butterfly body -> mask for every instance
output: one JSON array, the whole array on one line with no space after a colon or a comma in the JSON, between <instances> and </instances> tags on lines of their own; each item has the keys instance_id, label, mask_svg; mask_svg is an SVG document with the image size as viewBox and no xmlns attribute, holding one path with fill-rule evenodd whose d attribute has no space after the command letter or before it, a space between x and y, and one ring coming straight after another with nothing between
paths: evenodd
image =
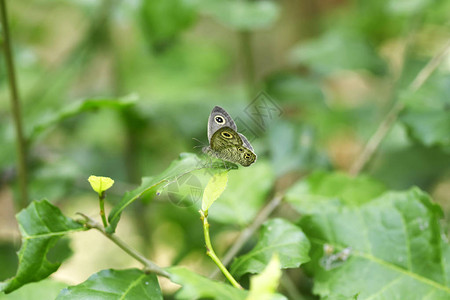
<instances>
[{"instance_id":1,"label":"butterfly body","mask_svg":"<svg viewBox=\"0 0 450 300\"><path fill-rule=\"evenodd\" d=\"M256 161L257 156L254 152L253 148L245 136L237 132L237 128L234 122L228 113L222 108L217 106L213 108L208 121L208 134L209 146L203 148L203 152L215 157L234 163L238 163L245 167L249 166Z\"/></svg>"}]
</instances>

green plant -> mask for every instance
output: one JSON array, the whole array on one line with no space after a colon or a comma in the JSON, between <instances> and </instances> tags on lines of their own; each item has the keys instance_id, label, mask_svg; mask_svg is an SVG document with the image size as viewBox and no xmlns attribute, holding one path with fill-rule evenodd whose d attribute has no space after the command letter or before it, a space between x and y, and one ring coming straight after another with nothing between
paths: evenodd
<instances>
[{"instance_id":1,"label":"green plant","mask_svg":"<svg viewBox=\"0 0 450 300\"><path fill-rule=\"evenodd\" d=\"M0 218L0 299L163 299L446 299L450 297L448 232L450 144L449 81L448 1L358 1L350 2L246 1L232 0L208 1L161 0L85 2L9 1L11 14L7 14L2 0L2 43L7 70L0 69L0 201L4 218ZM226 107L255 149L259 159L247 169L199 155L197 138L204 140L208 113L214 105ZM20 245L14 242L17 223L22 237ZM89 177L94 196L86 179L91 174L103 174L110 177ZM95 238L81 245L79 241L88 235ZM9 89L12 102L4 101ZM14 218L13 198L17 214Z\"/></svg>"}]
</instances>

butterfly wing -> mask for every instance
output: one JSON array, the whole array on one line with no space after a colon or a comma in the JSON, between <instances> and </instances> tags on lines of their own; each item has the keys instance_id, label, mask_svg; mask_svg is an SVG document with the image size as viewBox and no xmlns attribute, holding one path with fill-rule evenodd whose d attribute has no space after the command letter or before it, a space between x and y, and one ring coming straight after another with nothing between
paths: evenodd
<instances>
[{"instance_id":1,"label":"butterfly wing","mask_svg":"<svg viewBox=\"0 0 450 300\"><path fill-rule=\"evenodd\" d=\"M229 114L222 108L218 106L215 106L211 112L211 113L208 120L208 128L207 130L208 140L211 144L211 139L215 132L219 129L224 127L228 127L235 131L236 133L237 129L237 128L235 123Z\"/></svg>"},{"instance_id":2,"label":"butterfly wing","mask_svg":"<svg viewBox=\"0 0 450 300\"><path fill-rule=\"evenodd\" d=\"M221 159L235 163L238 163L244 166L248 166L252 164L256 159L256 154L254 154L253 149L248 148L244 145L244 141L238 133L229 127L224 127L217 130L212 136L210 144L210 148L213 155ZM245 141L249 144L246 138Z\"/></svg>"},{"instance_id":3,"label":"butterfly wing","mask_svg":"<svg viewBox=\"0 0 450 300\"><path fill-rule=\"evenodd\" d=\"M245 147L252 151L253 152L254 152L253 148L249 141L248 140L243 134L239 133L238 133Z\"/></svg>"}]
</instances>

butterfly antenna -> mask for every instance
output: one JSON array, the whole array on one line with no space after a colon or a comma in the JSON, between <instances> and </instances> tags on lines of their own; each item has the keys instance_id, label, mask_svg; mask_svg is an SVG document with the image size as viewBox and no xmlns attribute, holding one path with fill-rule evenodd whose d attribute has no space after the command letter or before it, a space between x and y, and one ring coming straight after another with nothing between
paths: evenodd
<instances>
[{"instance_id":1,"label":"butterfly antenna","mask_svg":"<svg viewBox=\"0 0 450 300\"><path fill-rule=\"evenodd\" d=\"M196 141L201 145L197 145L192 148L197 148L206 146L206 144L205 144L201 141L196 138L191 138Z\"/></svg>"}]
</instances>

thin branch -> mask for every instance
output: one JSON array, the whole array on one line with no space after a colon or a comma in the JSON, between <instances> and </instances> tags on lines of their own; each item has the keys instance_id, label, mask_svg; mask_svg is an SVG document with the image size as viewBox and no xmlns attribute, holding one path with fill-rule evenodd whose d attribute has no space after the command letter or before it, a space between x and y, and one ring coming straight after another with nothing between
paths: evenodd
<instances>
[{"instance_id":1,"label":"thin branch","mask_svg":"<svg viewBox=\"0 0 450 300\"><path fill-rule=\"evenodd\" d=\"M369 140L363 150L350 169L349 173L354 176L360 173L364 166L369 162L383 140L394 124L397 119L399 114L405 107L403 101L397 101L395 105L391 109L380 124L376 131ZM408 88L409 93L415 93L426 81L450 51L450 39L441 51L437 53L417 75Z\"/></svg>"},{"instance_id":2,"label":"thin branch","mask_svg":"<svg viewBox=\"0 0 450 300\"><path fill-rule=\"evenodd\" d=\"M238 32L239 36L240 49L243 69L243 73L245 77L245 82L247 93L248 101L251 101L255 95L255 71L254 56L252 48L251 39L252 35L250 31L242 31Z\"/></svg>"},{"instance_id":3,"label":"thin branch","mask_svg":"<svg viewBox=\"0 0 450 300\"><path fill-rule=\"evenodd\" d=\"M144 265L145 269L148 271L164 277L170 278L170 274L160 267L153 262L144 257L141 253L138 252L116 236L115 234L111 233L107 233L102 225L90 217L82 213L77 213L80 215L86 220L86 226L89 228L93 228L99 231L106 237L109 239L123 250L132 257Z\"/></svg>"},{"instance_id":4,"label":"thin branch","mask_svg":"<svg viewBox=\"0 0 450 300\"><path fill-rule=\"evenodd\" d=\"M13 116L17 139L17 149L18 171L20 198L17 205L21 208L27 207L28 202L27 173L26 160L27 162L27 149L26 140L23 132L21 108L17 84L15 70L14 62L10 37L9 28L7 17L7 10L5 0L0 0L0 15L3 32L3 45L8 75L9 86L11 97L11 104Z\"/></svg>"},{"instance_id":5,"label":"thin branch","mask_svg":"<svg viewBox=\"0 0 450 300\"><path fill-rule=\"evenodd\" d=\"M436 54L435 55L429 62L419 73L411 84L410 83L409 90L412 92L416 92L424 83L430 76L433 72L440 64L443 60L450 52L450 40L448 40L446 44L441 51Z\"/></svg>"},{"instance_id":6,"label":"thin branch","mask_svg":"<svg viewBox=\"0 0 450 300\"><path fill-rule=\"evenodd\" d=\"M358 175L367 163L370 160L377 149L381 142L390 130L393 125L397 119L398 115L404 108L403 102L397 102L388 113L379 126L376 131L369 140L361 153L357 158L351 167L349 173L353 176Z\"/></svg>"},{"instance_id":7,"label":"thin branch","mask_svg":"<svg viewBox=\"0 0 450 300\"><path fill-rule=\"evenodd\" d=\"M250 226L243 230L232 246L227 252L221 262L226 266L227 266L240 250L248 240L262 224L266 221L269 216L275 209L281 203L284 196L283 194L276 194L270 201L258 214L255 218ZM209 277L212 278L216 277L218 274L218 270L213 271Z\"/></svg>"},{"instance_id":8,"label":"thin branch","mask_svg":"<svg viewBox=\"0 0 450 300\"><path fill-rule=\"evenodd\" d=\"M281 287L286 291L286 293L289 297L289 299L293 299L302 300L307 299L300 292L290 276L285 272L283 272L283 274L282 278L280 282Z\"/></svg>"}]
</instances>

